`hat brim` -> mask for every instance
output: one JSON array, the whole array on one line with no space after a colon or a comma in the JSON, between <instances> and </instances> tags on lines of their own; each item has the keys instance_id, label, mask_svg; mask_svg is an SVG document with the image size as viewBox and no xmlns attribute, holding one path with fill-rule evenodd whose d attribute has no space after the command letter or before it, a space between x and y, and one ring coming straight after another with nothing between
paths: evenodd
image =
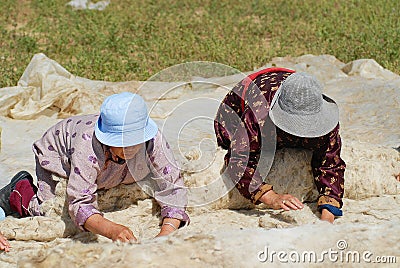
<instances>
[{"instance_id":1,"label":"hat brim","mask_svg":"<svg viewBox=\"0 0 400 268\"><path fill-rule=\"evenodd\" d=\"M101 127L98 119L95 125L95 134L97 139L103 144L114 147L127 147L132 146L143 143L155 137L158 131L158 127L156 123L149 117L146 125L143 129L132 131L119 133L115 133L105 132L101 131Z\"/></svg>"},{"instance_id":2,"label":"hat brim","mask_svg":"<svg viewBox=\"0 0 400 268\"><path fill-rule=\"evenodd\" d=\"M308 137L310 138L323 136L327 134L335 128L339 121L339 112L337 104L331 99L325 95L323 95L323 103L320 112L310 115L298 115L285 112L279 105L277 100L278 96L278 91L274 97L273 101L271 102L272 106L269 112L269 115L272 121L277 127L290 134L300 137Z\"/></svg>"}]
</instances>

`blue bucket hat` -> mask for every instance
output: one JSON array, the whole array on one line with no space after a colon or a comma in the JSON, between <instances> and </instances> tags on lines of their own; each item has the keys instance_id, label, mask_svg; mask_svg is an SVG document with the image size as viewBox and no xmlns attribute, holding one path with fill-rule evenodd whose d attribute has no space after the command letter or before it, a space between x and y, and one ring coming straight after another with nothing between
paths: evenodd
<instances>
[{"instance_id":1,"label":"blue bucket hat","mask_svg":"<svg viewBox=\"0 0 400 268\"><path fill-rule=\"evenodd\" d=\"M147 141L153 138L158 133L158 128L155 122L149 117L146 105L142 97L136 94L128 92L122 92L124 93L115 94L107 97L101 106L100 111L100 115L95 125L95 134L97 139L102 143L109 146L118 147L124 147L133 146Z\"/></svg>"}]
</instances>

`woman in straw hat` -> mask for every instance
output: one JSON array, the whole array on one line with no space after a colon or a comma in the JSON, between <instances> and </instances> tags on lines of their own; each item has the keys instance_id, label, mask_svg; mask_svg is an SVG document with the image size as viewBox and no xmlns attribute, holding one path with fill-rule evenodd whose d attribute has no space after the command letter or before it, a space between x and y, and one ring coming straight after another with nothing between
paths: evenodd
<instances>
[{"instance_id":1,"label":"woman in straw hat","mask_svg":"<svg viewBox=\"0 0 400 268\"><path fill-rule=\"evenodd\" d=\"M341 216L342 199L344 190L344 180L345 162L340 158L341 142L339 133L338 108L335 102L322 93L322 86L316 78L306 73L296 73L292 70L281 68L267 68L251 75L240 82L227 94L219 108L214 124L218 145L228 151L225 157L225 174L231 178L242 195L256 204L263 203L274 209L294 210L303 209L303 204L297 198L289 194L278 194L273 190L273 186L262 178L268 174L261 174L264 165L260 164L262 152L288 147L312 150L313 154L311 164L316 186L319 193L318 208L321 213L321 219L333 223L335 216ZM272 153L270 160L274 158Z\"/></svg>"},{"instance_id":2,"label":"woman in straw hat","mask_svg":"<svg viewBox=\"0 0 400 268\"><path fill-rule=\"evenodd\" d=\"M55 191L57 180L53 176L68 178L67 193L70 217L80 229L105 236L113 240L128 241L137 240L129 228L106 219L98 209L97 202L97 191L101 189L109 189L118 185L133 183L143 180L147 175L151 174L155 183L154 196L161 206L162 225L158 236L167 235L187 223L189 218L185 211L187 200L186 191L171 149L155 123L148 115L145 101L138 95L125 92L109 96L103 103L100 110L100 115L91 115L75 116L61 121L44 133L43 137L32 145L36 160L36 174L38 181L38 189L34 186L32 177L27 171L22 171L15 175L9 184L0 190L0 205L7 215L16 213L23 217L28 216L43 215L40 209L41 202L55 197Z\"/></svg>"}]
</instances>

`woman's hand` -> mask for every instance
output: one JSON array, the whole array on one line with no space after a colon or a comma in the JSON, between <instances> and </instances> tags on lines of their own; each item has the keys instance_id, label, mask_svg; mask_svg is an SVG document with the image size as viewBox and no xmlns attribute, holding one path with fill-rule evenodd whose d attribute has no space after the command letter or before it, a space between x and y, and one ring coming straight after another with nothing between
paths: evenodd
<instances>
[{"instance_id":1,"label":"woman's hand","mask_svg":"<svg viewBox=\"0 0 400 268\"><path fill-rule=\"evenodd\" d=\"M119 224L114 223L110 229L109 232L109 238L113 240L113 241L130 242L136 242L137 240L134 235L132 231L127 227Z\"/></svg>"},{"instance_id":2,"label":"woman's hand","mask_svg":"<svg viewBox=\"0 0 400 268\"><path fill-rule=\"evenodd\" d=\"M285 211L302 209L304 206L302 202L301 202L295 197L289 194L278 194L276 193L272 190L271 190L267 192L260 198L260 201L267 205L269 207L273 209L284 209Z\"/></svg>"},{"instance_id":3,"label":"woman's hand","mask_svg":"<svg viewBox=\"0 0 400 268\"><path fill-rule=\"evenodd\" d=\"M335 217L330 211L326 209L322 209L321 214L321 220L331 222L329 223L333 223L335 218Z\"/></svg>"},{"instance_id":4,"label":"woman's hand","mask_svg":"<svg viewBox=\"0 0 400 268\"><path fill-rule=\"evenodd\" d=\"M5 250L3 251L9 252L9 251L11 247L8 241L2 234L1 232L0 234L0 250Z\"/></svg>"},{"instance_id":5,"label":"woman's hand","mask_svg":"<svg viewBox=\"0 0 400 268\"><path fill-rule=\"evenodd\" d=\"M160 233L155 237L159 237L168 235L178 229L181 221L177 219L173 218L164 218L162 223Z\"/></svg>"},{"instance_id":6,"label":"woman's hand","mask_svg":"<svg viewBox=\"0 0 400 268\"><path fill-rule=\"evenodd\" d=\"M132 231L127 227L113 222L105 218L99 214L94 214L88 218L84 224L84 228L93 233L102 235L114 241L131 242L136 242L137 240L134 235Z\"/></svg>"}]
</instances>

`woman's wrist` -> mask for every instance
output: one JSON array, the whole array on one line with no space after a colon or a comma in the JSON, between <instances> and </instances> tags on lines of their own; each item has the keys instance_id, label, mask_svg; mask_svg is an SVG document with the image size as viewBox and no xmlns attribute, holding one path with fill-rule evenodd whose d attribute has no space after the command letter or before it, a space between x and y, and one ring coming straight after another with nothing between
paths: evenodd
<instances>
[{"instance_id":1,"label":"woman's wrist","mask_svg":"<svg viewBox=\"0 0 400 268\"><path fill-rule=\"evenodd\" d=\"M324 208L323 210L322 208L321 215L321 220L331 222L329 223L333 223L335 219L334 213L333 215L329 210Z\"/></svg>"},{"instance_id":2,"label":"woman's wrist","mask_svg":"<svg viewBox=\"0 0 400 268\"><path fill-rule=\"evenodd\" d=\"M342 210L339 208L329 204L323 204L318 206L318 209L321 213L324 209L326 210L333 214L335 216L342 216L343 214Z\"/></svg>"},{"instance_id":3,"label":"woman's wrist","mask_svg":"<svg viewBox=\"0 0 400 268\"><path fill-rule=\"evenodd\" d=\"M161 225L161 229L158 235L156 236L158 237L167 235L175 231L179 228L181 221L177 219L171 218L164 218Z\"/></svg>"},{"instance_id":4,"label":"woman's wrist","mask_svg":"<svg viewBox=\"0 0 400 268\"><path fill-rule=\"evenodd\" d=\"M268 191L261 196L259 200L263 203L267 205L271 205L273 200L278 194L272 190L270 190Z\"/></svg>"},{"instance_id":5,"label":"woman's wrist","mask_svg":"<svg viewBox=\"0 0 400 268\"><path fill-rule=\"evenodd\" d=\"M176 229L180 229L179 228L181 221L177 219L173 218L164 218L161 226L161 230L164 231L168 231L172 232L178 230Z\"/></svg>"},{"instance_id":6,"label":"woman's wrist","mask_svg":"<svg viewBox=\"0 0 400 268\"><path fill-rule=\"evenodd\" d=\"M112 239L113 231L115 227L117 224L103 217L102 215L98 214L92 214L86 221L84 225L84 228L92 233L101 235L106 237L110 239Z\"/></svg>"}]
</instances>

